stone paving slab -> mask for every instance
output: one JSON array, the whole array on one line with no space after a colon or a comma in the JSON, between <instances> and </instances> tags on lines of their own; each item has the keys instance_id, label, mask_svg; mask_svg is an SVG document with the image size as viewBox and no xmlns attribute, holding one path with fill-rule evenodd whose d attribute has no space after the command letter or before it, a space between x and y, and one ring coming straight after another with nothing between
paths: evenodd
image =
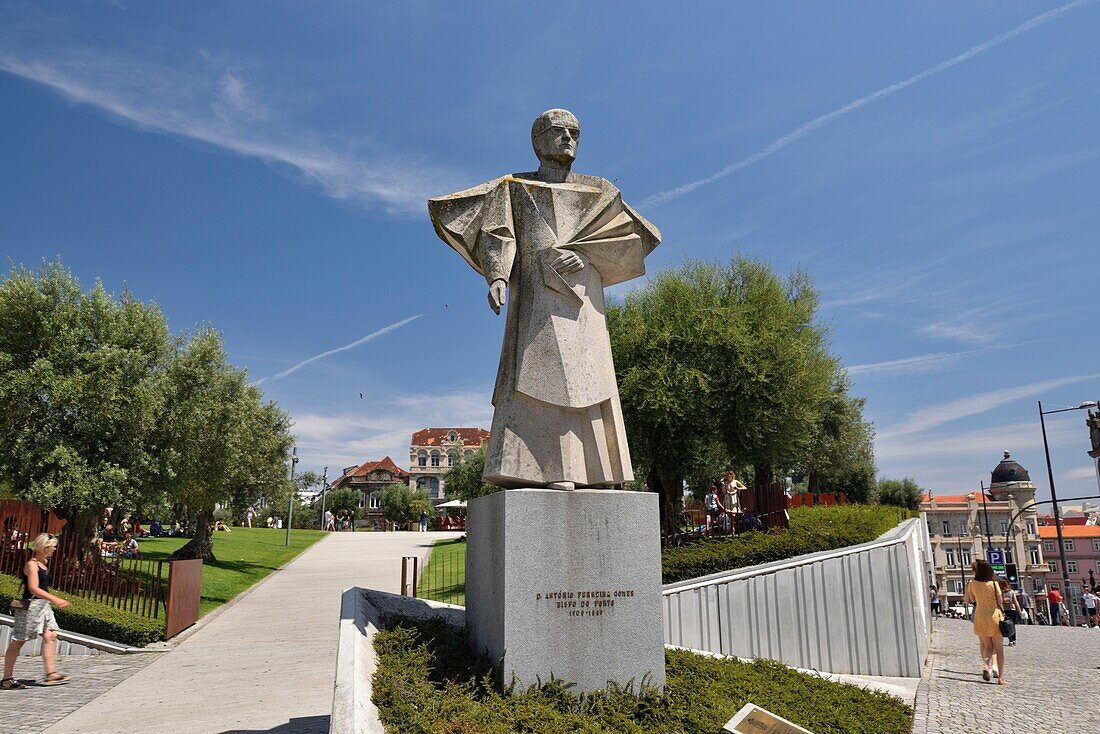
<instances>
[{"instance_id":1,"label":"stone paving slab","mask_svg":"<svg viewBox=\"0 0 1100 734\"><path fill-rule=\"evenodd\" d=\"M37 734L79 708L100 696L149 664L161 653L142 653L129 655L106 654L74 656L58 656L57 661L58 670L72 676L73 680L62 686L43 687L34 685L31 681L42 679L44 672L41 657L21 656L16 660L15 675L29 687L21 691L0 691L0 730L6 734Z\"/></svg>"},{"instance_id":2,"label":"stone paving slab","mask_svg":"<svg viewBox=\"0 0 1100 734\"><path fill-rule=\"evenodd\" d=\"M1100 628L1094 629L1024 625L1018 626L1018 646L1006 648L1006 685L1000 686L983 682L977 641L969 621L941 619L936 622L926 676L919 685L913 734L1089 734L1100 731Z\"/></svg>"},{"instance_id":3,"label":"stone paving slab","mask_svg":"<svg viewBox=\"0 0 1100 734\"><path fill-rule=\"evenodd\" d=\"M149 665L49 727L46 734L117 734L121 731L135 732L129 712L140 711L138 723L153 722L154 730L177 734L325 734L333 701L341 594L346 587L363 586L398 593L401 556L425 557L436 539L458 537L462 533L359 532L331 534L218 612ZM0 732L6 732L0 719Z\"/></svg>"}]
</instances>

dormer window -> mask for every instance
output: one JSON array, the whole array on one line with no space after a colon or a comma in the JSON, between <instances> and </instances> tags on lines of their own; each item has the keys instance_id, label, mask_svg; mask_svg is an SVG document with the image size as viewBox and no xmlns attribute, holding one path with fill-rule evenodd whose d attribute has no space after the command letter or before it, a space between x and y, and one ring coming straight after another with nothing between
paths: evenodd
<instances>
[{"instance_id":1,"label":"dormer window","mask_svg":"<svg viewBox=\"0 0 1100 734\"><path fill-rule=\"evenodd\" d=\"M448 433L448 441L453 442L457 440L457 433L453 430Z\"/></svg>"}]
</instances>

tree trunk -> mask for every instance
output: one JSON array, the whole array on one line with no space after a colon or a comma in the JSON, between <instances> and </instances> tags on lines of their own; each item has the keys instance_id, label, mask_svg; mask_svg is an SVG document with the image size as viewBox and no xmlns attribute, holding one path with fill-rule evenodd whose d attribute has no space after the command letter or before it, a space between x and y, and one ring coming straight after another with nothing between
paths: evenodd
<instances>
[{"instance_id":1,"label":"tree trunk","mask_svg":"<svg viewBox=\"0 0 1100 734\"><path fill-rule=\"evenodd\" d=\"M192 520L192 527L194 531L194 536L190 541L171 555L168 560L186 560L200 558L206 563L217 561L212 549L213 543L212 525L213 526L213 510L202 510L195 515Z\"/></svg>"},{"instance_id":2,"label":"tree trunk","mask_svg":"<svg viewBox=\"0 0 1100 734\"><path fill-rule=\"evenodd\" d=\"M812 495L814 505L820 504L820 488L821 490L820 474L818 470L812 469L809 474L808 481L808 493Z\"/></svg>"},{"instance_id":3,"label":"tree trunk","mask_svg":"<svg viewBox=\"0 0 1100 734\"><path fill-rule=\"evenodd\" d=\"M752 512L764 522L766 528L771 526L770 519L767 515L771 509L770 494L774 476L772 468L768 466L754 466L754 474L753 495L754 505Z\"/></svg>"},{"instance_id":4,"label":"tree trunk","mask_svg":"<svg viewBox=\"0 0 1100 734\"><path fill-rule=\"evenodd\" d=\"M96 510L88 510L76 511L63 507L58 507L54 511L59 518L66 520L59 541L59 545L68 557L76 559L78 563L86 563L96 559L98 555L91 544L92 539L97 531L100 517L100 512Z\"/></svg>"},{"instance_id":5,"label":"tree trunk","mask_svg":"<svg viewBox=\"0 0 1100 734\"><path fill-rule=\"evenodd\" d=\"M656 470L651 468L646 479L647 488L651 491L659 494L660 525L662 537L672 535L679 531L680 519L683 508L683 501L682 478L663 476Z\"/></svg>"}]
</instances>

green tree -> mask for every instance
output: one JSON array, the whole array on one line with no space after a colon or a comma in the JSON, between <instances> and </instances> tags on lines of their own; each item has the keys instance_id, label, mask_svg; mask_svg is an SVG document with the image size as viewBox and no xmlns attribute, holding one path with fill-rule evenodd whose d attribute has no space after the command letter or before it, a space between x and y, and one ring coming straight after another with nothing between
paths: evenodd
<instances>
[{"instance_id":1,"label":"green tree","mask_svg":"<svg viewBox=\"0 0 1100 734\"><path fill-rule=\"evenodd\" d=\"M395 483L386 486L379 490L379 500L383 516L388 520L400 526L419 519L420 515L424 512L430 512L431 506L426 489L413 489L403 483Z\"/></svg>"},{"instance_id":2,"label":"green tree","mask_svg":"<svg viewBox=\"0 0 1100 734\"><path fill-rule=\"evenodd\" d=\"M444 485L448 497L454 499L470 500L499 490L500 488L484 482L482 478L484 471L486 455L486 447L483 443L469 458L463 457L445 474Z\"/></svg>"},{"instance_id":3,"label":"green tree","mask_svg":"<svg viewBox=\"0 0 1100 734\"><path fill-rule=\"evenodd\" d=\"M831 392L823 403L817 426L805 456L797 468L797 473L806 479L806 492L815 494L821 491L844 492L850 500L863 503L870 502L874 495L876 473L873 449L874 426L863 418L864 398L849 396L850 380L844 372L834 376Z\"/></svg>"},{"instance_id":4,"label":"green tree","mask_svg":"<svg viewBox=\"0 0 1100 734\"><path fill-rule=\"evenodd\" d=\"M911 476L901 479L879 478L877 485L878 500L880 504L902 507L912 510L918 510L925 490Z\"/></svg>"},{"instance_id":5,"label":"green tree","mask_svg":"<svg viewBox=\"0 0 1100 734\"><path fill-rule=\"evenodd\" d=\"M627 294L623 302L608 307L608 319L622 405L635 462L646 472L647 486L661 495L662 528L667 534L677 527L684 478L699 484L728 466L752 466L756 491L765 491L778 473L795 469L810 453L840 373L840 363L829 353L825 328L814 321L819 298L808 275L800 271L782 279L763 262L738 256L724 266L695 261L655 276L646 285Z\"/></svg>"},{"instance_id":6,"label":"green tree","mask_svg":"<svg viewBox=\"0 0 1100 734\"><path fill-rule=\"evenodd\" d=\"M360 509L360 502L361 494L359 490L351 487L345 487L327 492L325 505L326 509L330 510L334 513L341 511L358 513ZM317 504L316 509L320 511L320 504Z\"/></svg>"},{"instance_id":7,"label":"green tree","mask_svg":"<svg viewBox=\"0 0 1100 734\"><path fill-rule=\"evenodd\" d=\"M137 506L155 500L164 487L165 455L157 430L165 404L163 377L173 348L164 316L156 305L143 303L127 291L112 297L98 281L88 292L60 262L51 262L34 271L14 266L0 283L0 470L13 494L34 501L68 519L65 542L85 543L105 506Z\"/></svg>"},{"instance_id":8,"label":"green tree","mask_svg":"<svg viewBox=\"0 0 1100 734\"><path fill-rule=\"evenodd\" d=\"M193 539L173 554L172 558L201 558L205 561L215 561L211 531L215 505L234 499L251 504L262 496L273 497L288 489L287 462L292 441L288 416L274 404L261 402L261 390L249 383L245 371L229 365L219 335L213 329L203 328L196 333L171 361L165 379L167 403L164 419L164 439L170 451L171 492L189 513L194 531Z\"/></svg>"}]
</instances>

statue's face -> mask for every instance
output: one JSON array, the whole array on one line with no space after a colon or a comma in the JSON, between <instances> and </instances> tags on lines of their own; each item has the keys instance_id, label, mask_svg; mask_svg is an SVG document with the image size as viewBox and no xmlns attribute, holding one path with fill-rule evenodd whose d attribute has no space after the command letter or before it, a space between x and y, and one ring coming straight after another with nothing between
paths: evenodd
<instances>
[{"instance_id":1,"label":"statue's face","mask_svg":"<svg viewBox=\"0 0 1100 734\"><path fill-rule=\"evenodd\" d=\"M560 120L555 122L539 134L534 141L535 150L540 161L553 163L564 166L570 165L576 157L580 131L579 126L570 121Z\"/></svg>"}]
</instances>

